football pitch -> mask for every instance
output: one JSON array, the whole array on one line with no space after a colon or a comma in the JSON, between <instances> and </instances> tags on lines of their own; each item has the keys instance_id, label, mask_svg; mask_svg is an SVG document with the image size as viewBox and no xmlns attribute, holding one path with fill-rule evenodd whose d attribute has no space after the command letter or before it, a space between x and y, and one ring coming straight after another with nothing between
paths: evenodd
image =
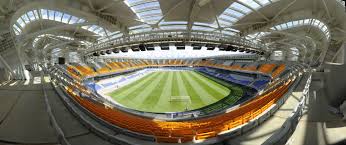
<instances>
[{"instance_id":1,"label":"football pitch","mask_svg":"<svg viewBox=\"0 0 346 145\"><path fill-rule=\"evenodd\" d=\"M112 97L115 101L124 106L133 109L142 111L159 113L168 112L177 112L197 109L214 103L222 99L230 94L230 89L194 71L160 71L158 72L153 72L148 74L142 78L118 89L108 94L107 95Z\"/></svg>"}]
</instances>

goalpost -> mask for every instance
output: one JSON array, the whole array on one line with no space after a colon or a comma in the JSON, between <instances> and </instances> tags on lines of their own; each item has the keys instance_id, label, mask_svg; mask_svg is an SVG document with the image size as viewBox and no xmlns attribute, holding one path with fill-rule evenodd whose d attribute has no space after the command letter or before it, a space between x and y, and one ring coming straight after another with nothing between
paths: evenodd
<instances>
[{"instance_id":1,"label":"goalpost","mask_svg":"<svg viewBox=\"0 0 346 145\"><path fill-rule=\"evenodd\" d=\"M189 110L189 106L191 105L191 101L190 96L170 96L170 98L169 102L172 102L170 103L175 102L181 102L185 104L185 109L186 111Z\"/></svg>"}]
</instances>

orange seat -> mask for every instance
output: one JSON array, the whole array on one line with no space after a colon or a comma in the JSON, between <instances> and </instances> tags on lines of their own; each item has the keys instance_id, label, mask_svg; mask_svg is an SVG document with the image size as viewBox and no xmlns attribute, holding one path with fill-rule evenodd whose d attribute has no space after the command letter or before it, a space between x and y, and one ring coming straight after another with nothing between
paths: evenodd
<instances>
[{"instance_id":1,"label":"orange seat","mask_svg":"<svg viewBox=\"0 0 346 145\"><path fill-rule=\"evenodd\" d=\"M199 140L211 138L216 136L216 132L214 131L210 131L212 132L201 133L203 134L197 134L195 138L197 139L195 140Z\"/></svg>"},{"instance_id":2,"label":"orange seat","mask_svg":"<svg viewBox=\"0 0 346 145\"><path fill-rule=\"evenodd\" d=\"M180 138L176 137L165 137L157 136L156 138L156 142L160 142L159 143L161 142L170 143L179 143Z\"/></svg>"},{"instance_id":3,"label":"orange seat","mask_svg":"<svg viewBox=\"0 0 346 145\"><path fill-rule=\"evenodd\" d=\"M277 64L262 64L258 70L258 71L263 73L267 73L267 74L272 72L276 65Z\"/></svg>"},{"instance_id":4,"label":"orange seat","mask_svg":"<svg viewBox=\"0 0 346 145\"><path fill-rule=\"evenodd\" d=\"M285 64L280 64L282 65L278 65L280 66L276 69L275 70L272 74L272 77L275 78L281 74L285 69L286 68Z\"/></svg>"}]
</instances>

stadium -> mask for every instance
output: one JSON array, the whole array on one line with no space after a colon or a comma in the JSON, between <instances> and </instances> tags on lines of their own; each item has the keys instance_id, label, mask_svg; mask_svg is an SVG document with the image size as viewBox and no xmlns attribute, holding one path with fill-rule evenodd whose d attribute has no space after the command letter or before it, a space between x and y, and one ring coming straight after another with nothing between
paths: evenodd
<instances>
[{"instance_id":1,"label":"stadium","mask_svg":"<svg viewBox=\"0 0 346 145\"><path fill-rule=\"evenodd\" d=\"M346 94L345 63L346 22L345 1L338 0L93 0L0 0L0 144L9 145L254 145L346 145Z\"/></svg>"}]
</instances>

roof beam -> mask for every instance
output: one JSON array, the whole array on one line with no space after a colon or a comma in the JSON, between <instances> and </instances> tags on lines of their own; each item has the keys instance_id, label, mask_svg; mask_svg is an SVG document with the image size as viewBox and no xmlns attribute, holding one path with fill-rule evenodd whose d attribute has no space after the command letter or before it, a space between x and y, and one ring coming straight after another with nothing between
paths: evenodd
<instances>
[{"instance_id":1,"label":"roof beam","mask_svg":"<svg viewBox=\"0 0 346 145\"><path fill-rule=\"evenodd\" d=\"M96 16L97 16L102 19L102 20L107 22L113 25L114 26L116 26L120 31L121 32L125 34L128 34L129 31L127 25L126 25L123 23L119 21L118 17L113 15L114 14L99 12L95 12ZM111 20L108 20L106 16L110 17Z\"/></svg>"},{"instance_id":2,"label":"roof beam","mask_svg":"<svg viewBox=\"0 0 346 145\"><path fill-rule=\"evenodd\" d=\"M248 22L250 23L245 23L233 24L232 26L224 27L222 28L232 28L234 26L242 26L247 25L260 24L265 24L268 22Z\"/></svg>"},{"instance_id":3,"label":"roof beam","mask_svg":"<svg viewBox=\"0 0 346 145\"><path fill-rule=\"evenodd\" d=\"M57 31L58 30L62 30L68 28L80 27L83 26L96 24L93 22L87 22L83 23L69 24L61 25L49 28L35 32L28 34L19 35L23 38L23 41L21 42L27 42L25 41L35 37L39 36L39 35L48 33Z\"/></svg>"},{"instance_id":4,"label":"roof beam","mask_svg":"<svg viewBox=\"0 0 346 145\"><path fill-rule=\"evenodd\" d=\"M119 1L121 0L118 1L114 0L114 1L109 3L109 4L106 5L101 8L97 9L98 12L100 12L110 8L113 6L115 6L113 5L119 2L122 2L124 0Z\"/></svg>"},{"instance_id":5,"label":"roof beam","mask_svg":"<svg viewBox=\"0 0 346 145\"><path fill-rule=\"evenodd\" d=\"M214 11L216 11L214 6L212 2L208 4L210 5L209 6L212 10L213 15L215 18L218 28L220 31L221 34L221 30L222 30L219 22L217 13Z\"/></svg>"},{"instance_id":6,"label":"roof beam","mask_svg":"<svg viewBox=\"0 0 346 145\"><path fill-rule=\"evenodd\" d=\"M90 1L92 0L87 0L88 2L89 7L93 10L91 11L95 11L95 8L92 2Z\"/></svg>"},{"instance_id":7,"label":"roof beam","mask_svg":"<svg viewBox=\"0 0 346 145\"><path fill-rule=\"evenodd\" d=\"M0 55L0 61L5 67L7 69L11 76L13 76L13 72L12 74L13 70L12 69L8 64L4 58Z\"/></svg>"},{"instance_id":8,"label":"roof beam","mask_svg":"<svg viewBox=\"0 0 346 145\"><path fill-rule=\"evenodd\" d=\"M331 61L332 62L334 62L338 55L339 53L340 55L340 53L344 48L345 43L344 42L334 55Z\"/></svg>"},{"instance_id":9,"label":"roof beam","mask_svg":"<svg viewBox=\"0 0 346 145\"><path fill-rule=\"evenodd\" d=\"M199 5L198 4L198 0L193 0L191 4L189 13L188 18L187 30L188 32L188 38L190 39L192 27L197 14L199 13L200 9Z\"/></svg>"},{"instance_id":10,"label":"roof beam","mask_svg":"<svg viewBox=\"0 0 346 145\"><path fill-rule=\"evenodd\" d=\"M70 44L75 42L79 42L76 40L71 40L73 41L61 42L63 43L59 42L58 43L58 44L51 46L49 46L43 49L45 50L43 51L47 52L54 48L56 48Z\"/></svg>"},{"instance_id":11,"label":"roof beam","mask_svg":"<svg viewBox=\"0 0 346 145\"><path fill-rule=\"evenodd\" d=\"M329 19L331 19L331 15L327 6L325 0L321 0L323 4L325 10Z\"/></svg>"},{"instance_id":12,"label":"roof beam","mask_svg":"<svg viewBox=\"0 0 346 145\"><path fill-rule=\"evenodd\" d=\"M3 7L1 5L0 8L0 12L4 14L6 14L7 13Z\"/></svg>"},{"instance_id":13,"label":"roof beam","mask_svg":"<svg viewBox=\"0 0 346 145\"><path fill-rule=\"evenodd\" d=\"M96 9L91 0L88 0L88 4L89 6L96 15L97 16L108 22L109 22L117 27L122 33L127 34L128 34L129 31L126 25L125 25L121 22L119 22L118 17L112 14L107 13L103 13L102 11L107 9L113 6L114 4L115 3L123 1L124 0L116 0L106 5L99 9ZM102 18L102 15L109 16L109 17L113 17L116 21L116 23L111 22L104 18Z\"/></svg>"},{"instance_id":14,"label":"roof beam","mask_svg":"<svg viewBox=\"0 0 346 145\"><path fill-rule=\"evenodd\" d=\"M9 2L8 9L10 10L14 10L14 0L10 0Z\"/></svg>"},{"instance_id":15,"label":"roof beam","mask_svg":"<svg viewBox=\"0 0 346 145\"><path fill-rule=\"evenodd\" d=\"M254 9L245 3L241 2L242 1L237 1L237 3L239 3L250 9L259 15L267 21L270 21L270 19L260 12L258 10Z\"/></svg>"},{"instance_id":16,"label":"roof beam","mask_svg":"<svg viewBox=\"0 0 346 145\"><path fill-rule=\"evenodd\" d=\"M180 2L176 4L165 13L162 17L156 24L157 25L163 20L164 20L165 17L169 15L171 14L169 13L172 13L174 9L175 9L179 6L184 2L187 0L181 0Z\"/></svg>"},{"instance_id":17,"label":"roof beam","mask_svg":"<svg viewBox=\"0 0 346 145\"><path fill-rule=\"evenodd\" d=\"M287 36L292 37L298 39L305 40L310 43L311 43L312 49L311 53L312 52L313 55L316 52L317 48L316 49L317 44L316 43L312 38L308 37L301 36L294 34L286 32L280 31L270 30L270 32L275 33L281 34ZM313 56L312 54L309 59L311 64L313 57Z\"/></svg>"},{"instance_id":18,"label":"roof beam","mask_svg":"<svg viewBox=\"0 0 346 145\"><path fill-rule=\"evenodd\" d=\"M273 21L285 11L294 4L297 0L293 0L295 1L290 2L287 6L280 10L271 20L272 21Z\"/></svg>"}]
</instances>

